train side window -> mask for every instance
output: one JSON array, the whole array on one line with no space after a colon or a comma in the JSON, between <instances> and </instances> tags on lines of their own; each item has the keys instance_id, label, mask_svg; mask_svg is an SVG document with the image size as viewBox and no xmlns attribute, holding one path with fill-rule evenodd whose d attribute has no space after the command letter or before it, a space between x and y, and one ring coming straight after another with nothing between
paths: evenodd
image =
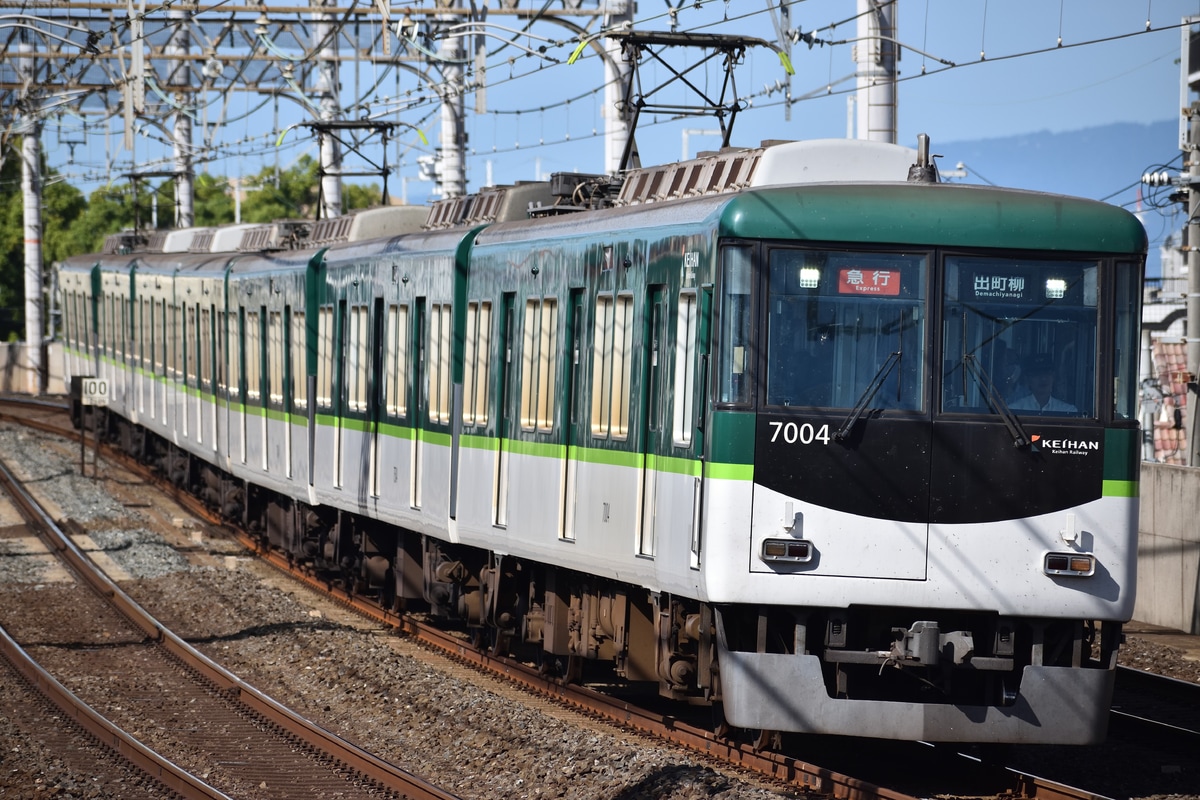
<instances>
[{"instance_id":1,"label":"train side window","mask_svg":"<svg viewBox=\"0 0 1200 800\"><path fill-rule=\"evenodd\" d=\"M199 338L196 334L197 328L196 307L189 304L186 308L186 320L185 341L193 341L193 347L199 347ZM184 358L186 373L186 384L193 387L197 385L197 360L194 349L190 354L185 351Z\"/></svg>"},{"instance_id":2,"label":"train side window","mask_svg":"<svg viewBox=\"0 0 1200 800\"><path fill-rule=\"evenodd\" d=\"M386 375L385 398L387 413L392 416L401 417L407 416L409 347L409 307L405 304L391 304L388 309L386 337L385 364Z\"/></svg>"},{"instance_id":3,"label":"train side window","mask_svg":"<svg viewBox=\"0 0 1200 800\"><path fill-rule=\"evenodd\" d=\"M695 292L681 292L678 303L676 325L676 341L674 365L673 418L672 433L674 446L684 447L691 446L694 429L694 407L697 325L697 298Z\"/></svg>"},{"instance_id":4,"label":"train side window","mask_svg":"<svg viewBox=\"0 0 1200 800\"><path fill-rule=\"evenodd\" d=\"M752 384L749 373L751 364L750 353L751 332L753 317L751 310L752 269L751 250L746 247L728 247L721 252L721 289L719 311L719 330L717 372L719 402L726 403L745 404L752 401Z\"/></svg>"},{"instance_id":5,"label":"train side window","mask_svg":"<svg viewBox=\"0 0 1200 800\"><path fill-rule=\"evenodd\" d=\"M306 317L304 311L291 311L291 334L290 347L291 359L290 372L292 379L292 392L294 408L301 411L306 410L308 405L308 394L306 334Z\"/></svg>"},{"instance_id":6,"label":"train side window","mask_svg":"<svg viewBox=\"0 0 1200 800\"><path fill-rule=\"evenodd\" d=\"M240 310L227 312L227 319L228 329L227 334L229 343L228 350L229 372L230 377L228 389L230 398L237 400L242 395L240 390L242 373L242 346L243 342Z\"/></svg>"},{"instance_id":7,"label":"train side window","mask_svg":"<svg viewBox=\"0 0 1200 800\"><path fill-rule=\"evenodd\" d=\"M469 303L467 309L463 393L464 400L463 423L467 425L486 425L489 417L487 399L488 380L490 359L491 303L474 301Z\"/></svg>"},{"instance_id":8,"label":"train side window","mask_svg":"<svg viewBox=\"0 0 1200 800\"><path fill-rule=\"evenodd\" d=\"M333 371L334 357L334 334L335 322L334 309L331 305L319 308L318 317L318 374L316 403L322 408L332 408Z\"/></svg>"},{"instance_id":9,"label":"train side window","mask_svg":"<svg viewBox=\"0 0 1200 800\"><path fill-rule=\"evenodd\" d=\"M522 389L521 422L523 430L548 432L553 431L555 371L557 360L557 306L555 298L532 299L526 303L522 349L522 361L521 382Z\"/></svg>"},{"instance_id":10,"label":"train side window","mask_svg":"<svg viewBox=\"0 0 1200 800\"><path fill-rule=\"evenodd\" d=\"M114 297L110 294L107 299L105 321L105 353L111 357L115 354L115 333L116 301Z\"/></svg>"},{"instance_id":11,"label":"train side window","mask_svg":"<svg viewBox=\"0 0 1200 800\"><path fill-rule=\"evenodd\" d=\"M200 314L200 376L201 386L211 391L212 381L212 313L209 308L202 308Z\"/></svg>"},{"instance_id":12,"label":"train side window","mask_svg":"<svg viewBox=\"0 0 1200 800\"><path fill-rule=\"evenodd\" d=\"M183 358L185 337L181 310L178 305L172 305L172 327L173 331L172 352L172 367L171 372L174 379L179 380L183 373Z\"/></svg>"},{"instance_id":13,"label":"train side window","mask_svg":"<svg viewBox=\"0 0 1200 800\"><path fill-rule=\"evenodd\" d=\"M157 346L155 353L155 373L161 376L166 376L169 363L167 352L169 343L171 339L169 333L167 307L166 301L162 300L158 305L159 332Z\"/></svg>"},{"instance_id":14,"label":"train side window","mask_svg":"<svg viewBox=\"0 0 1200 800\"><path fill-rule=\"evenodd\" d=\"M257 403L261 400L261 338L260 315L258 311L247 311L246 319L245 342L246 346L245 363L247 394L247 401Z\"/></svg>"},{"instance_id":15,"label":"train side window","mask_svg":"<svg viewBox=\"0 0 1200 800\"><path fill-rule=\"evenodd\" d=\"M430 307L429 322L429 355L428 359L429 393L428 416L430 421L444 424L450 421L450 344L452 336L452 319L451 306L447 304L434 304Z\"/></svg>"},{"instance_id":16,"label":"train side window","mask_svg":"<svg viewBox=\"0 0 1200 800\"><path fill-rule=\"evenodd\" d=\"M347 368L348 403L351 410L362 413L366 410L367 392L367 371L370 363L367 355L368 341L368 329L369 307L364 305L355 305L350 308L349 323L348 361Z\"/></svg>"},{"instance_id":17,"label":"train side window","mask_svg":"<svg viewBox=\"0 0 1200 800\"><path fill-rule=\"evenodd\" d=\"M601 438L625 439L628 434L630 385L632 366L632 346L634 333L632 314L633 304L631 295L623 294L616 297L601 294L597 299L593 344L592 397L591 429L594 436Z\"/></svg>"},{"instance_id":18,"label":"train side window","mask_svg":"<svg viewBox=\"0 0 1200 800\"><path fill-rule=\"evenodd\" d=\"M141 304L139 325L140 361L143 372L149 371L151 364L153 333L152 303L147 299L143 298Z\"/></svg>"},{"instance_id":19,"label":"train side window","mask_svg":"<svg viewBox=\"0 0 1200 800\"><path fill-rule=\"evenodd\" d=\"M1139 321L1141 317L1141 271L1136 264L1125 262L1115 264L1114 281L1115 323L1113 327L1114 340L1111 346L1114 362L1113 391L1114 403L1113 414L1116 419L1131 420L1136 418L1138 405L1138 353L1134 343L1139 340Z\"/></svg>"},{"instance_id":20,"label":"train side window","mask_svg":"<svg viewBox=\"0 0 1200 800\"><path fill-rule=\"evenodd\" d=\"M268 376L268 392L270 404L279 405L283 403L284 341L284 331L282 314L278 311L270 311L268 318L268 341L267 362Z\"/></svg>"}]
</instances>

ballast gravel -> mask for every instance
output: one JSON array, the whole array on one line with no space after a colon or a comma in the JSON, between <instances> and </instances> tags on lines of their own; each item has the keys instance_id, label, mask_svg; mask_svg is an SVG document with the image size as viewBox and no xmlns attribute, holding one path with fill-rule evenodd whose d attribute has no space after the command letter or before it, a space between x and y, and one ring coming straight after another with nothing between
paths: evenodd
<instances>
[{"instance_id":1,"label":"ballast gravel","mask_svg":"<svg viewBox=\"0 0 1200 800\"><path fill-rule=\"evenodd\" d=\"M539 798L637 800L754 800L803 796L634 733L615 732L610 726L491 679L371 624L291 583L226 540L211 535L129 475L104 465L100 479L79 477L78 448L0 423L0 448L41 495L56 503L60 516L84 524L95 548L125 573L120 585L170 628L236 674L279 701L372 752L464 798ZM96 787L16 731L0 730L0 797L120 798L119 787ZM1200 665L1181 651L1130 635L1121 652L1121 662L1200 683ZM0 538L0 585L47 581L35 559L13 557L13 543Z\"/></svg>"}]
</instances>

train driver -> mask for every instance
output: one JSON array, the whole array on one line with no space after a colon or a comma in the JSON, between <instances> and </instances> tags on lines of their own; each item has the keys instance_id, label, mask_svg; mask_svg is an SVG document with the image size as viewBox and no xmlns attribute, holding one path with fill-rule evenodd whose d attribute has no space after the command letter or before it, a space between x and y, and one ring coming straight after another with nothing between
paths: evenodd
<instances>
[{"instance_id":1,"label":"train driver","mask_svg":"<svg viewBox=\"0 0 1200 800\"><path fill-rule=\"evenodd\" d=\"M1009 403L1010 408L1017 411L1033 411L1043 413L1078 413L1078 409L1073 405L1052 395L1055 378L1055 370L1053 360L1049 355L1039 355L1032 358L1022 373L1029 387L1029 393Z\"/></svg>"}]
</instances>

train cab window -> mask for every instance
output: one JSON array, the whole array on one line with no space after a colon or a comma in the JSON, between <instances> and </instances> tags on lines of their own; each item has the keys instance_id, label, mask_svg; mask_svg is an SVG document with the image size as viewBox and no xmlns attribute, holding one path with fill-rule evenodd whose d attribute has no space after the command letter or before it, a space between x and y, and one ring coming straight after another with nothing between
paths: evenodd
<instances>
[{"instance_id":1,"label":"train cab window","mask_svg":"<svg viewBox=\"0 0 1200 800\"><path fill-rule=\"evenodd\" d=\"M753 361L750 352L753 317L751 308L752 288L752 262L750 248L730 247L723 250L721 256L721 292L720 296L717 371L720 403L745 404L752 400L752 383L749 369Z\"/></svg>"},{"instance_id":2,"label":"train cab window","mask_svg":"<svg viewBox=\"0 0 1200 800\"><path fill-rule=\"evenodd\" d=\"M971 413L1094 417L1096 408L1097 313L1097 265L1089 262L1011 258L953 256L946 259L943 321L942 410L952 413Z\"/></svg>"},{"instance_id":3,"label":"train cab window","mask_svg":"<svg viewBox=\"0 0 1200 800\"><path fill-rule=\"evenodd\" d=\"M409 308L407 304L389 305L387 316L385 359L385 399L387 414L396 417L407 416L408 408L409 337Z\"/></svg>"},{"instance_id":4,"label":"train cab window","mask_svg":"<svg viewBox=\"0 0 1200 800\"><path fill-rule=\"evenodd\" d=\"M926 256L921 254L780 249L770 252L768 299L767 405L852 408L862 403L876 409L922 410L924 397Z\"/></svg>"},{"instance_id":5,"label":"train cab window","mask_svg":"<svg viewBox=\"0 0 1200 800\"><path fill-rule=\"evenodd\" d=\"M487 396L491 346L490 342L491 328L491 302L468 302L467 311L463 390L463 421L465 425L482 426L487 424L489 418Z\"/></svg>"}]
</instances>

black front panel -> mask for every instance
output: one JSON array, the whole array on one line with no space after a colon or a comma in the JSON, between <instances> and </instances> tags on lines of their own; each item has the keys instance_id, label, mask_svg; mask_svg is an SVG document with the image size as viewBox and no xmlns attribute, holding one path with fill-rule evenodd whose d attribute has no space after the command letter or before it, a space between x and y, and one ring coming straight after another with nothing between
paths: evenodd
<instances>
[{"instance_id":1,"label":"black front panel","mask_svg":"<svg viewBox=\"0 0 1200 800\"><path fill-rule=\"evenodd\" d=\"M758 416L755 452L756 456L755 483L790 497L830 509L874 518L913 522L927 521L930 466L930 422L920 419L865 417L855 424L844 441L837 441L834 435L845 419L846 414L763 413Z\"/></svg>"},{"instance_id":2,"label":"black front panel","mask_svg":"<svg viewBox=\"0 0 1200 800\"><path fill-rule=\"evenodd\" d=\"M1069 508L1098 499L1102 494L1104 434L1098 426L1042 425L1026 420L1025 429L1033 441L1029 446L1015 447L1012 435L998 422L940 421L934 428L929 520L935 523L974 523L1024 518Z\"/></svg>"},{"instance_id":3,"label":"black front panel","mask_svg":"<svg viewBox=\"0 0 1200 800\"><path fill-rule=\"evenodd\" d=\"M756 460L755 483L790 497L839 512L904 522L960 524L1024 518L1073 507L1098 499L1102 494L1103 431L1097 427L1026 424L1033 444L1017 448L1009 431L999 422L940 421L935 424L920 420L877 417L860 420L843 443L833 436L842 421L840 417L765 413L759 415L755 446Z\"/></svg>"}]
</instances>

